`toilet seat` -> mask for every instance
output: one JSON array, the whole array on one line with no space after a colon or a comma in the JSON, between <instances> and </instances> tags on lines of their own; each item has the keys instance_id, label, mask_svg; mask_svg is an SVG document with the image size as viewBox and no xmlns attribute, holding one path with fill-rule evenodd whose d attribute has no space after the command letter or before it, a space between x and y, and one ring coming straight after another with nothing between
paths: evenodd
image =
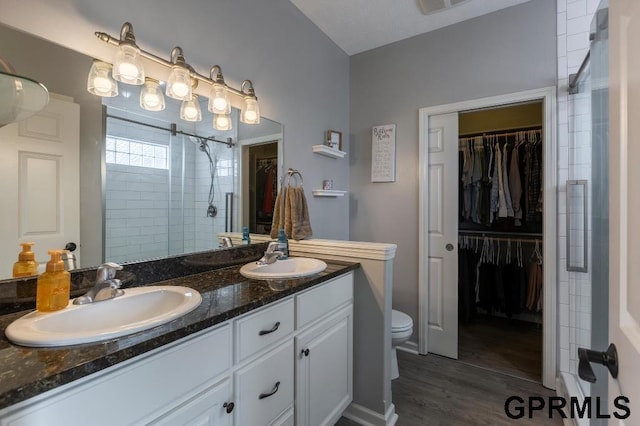
<instances>
[{"instance_id":1,"label":"toilet seat","mask_svg":"<svg viewBox=\"0 0 640 426\"><path fill-rule=\"evenodd\" d=\"M405 332L413 328L413 323L411 317L404 313L396 310L392 310L392 333L400 333Z\"/></svg>"}]
</instances>

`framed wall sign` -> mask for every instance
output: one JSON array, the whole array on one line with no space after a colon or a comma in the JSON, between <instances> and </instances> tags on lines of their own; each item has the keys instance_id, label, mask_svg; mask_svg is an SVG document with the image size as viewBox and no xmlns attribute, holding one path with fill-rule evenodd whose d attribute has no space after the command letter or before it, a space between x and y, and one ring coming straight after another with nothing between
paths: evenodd
<instances>
[{"instance_id":1,"label":"framed wall sign","mask_svg":"<svg viewBox=\"0 0 640 426\"><path fill-rule=\"evenodd\" d=\"M371 182L395 182L396 178L396 124L374 126L372 129L372 154L371 177Z\"/></svg>"},{"instance_id":2,"label":"framed wall sign","mask_svg":"<svg viewBox=\"0 0 640 426\"><path fill-rule=\"evenodd\" d=\"M338 131L332 130L328 130L327 133L327 140L326 145L330 146L330 147L338 150L342 150L342 133Z\"/></svg>"}]
</instances>

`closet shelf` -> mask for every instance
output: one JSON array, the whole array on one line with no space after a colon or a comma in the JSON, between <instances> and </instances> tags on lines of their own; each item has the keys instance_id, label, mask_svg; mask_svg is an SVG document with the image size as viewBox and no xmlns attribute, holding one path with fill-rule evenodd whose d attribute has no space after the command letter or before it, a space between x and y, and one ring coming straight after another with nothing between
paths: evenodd
<instances>
[{"instance_id":1,"label":"closet shelf","mask_svg":"<svg viewBox=\"0 0 640 426\"><path fill-rule=\"evenodd\" d=\"M340 197L344 196L347 192L348 191L336 190L326 190L318 189L316 190L312 190L313 195L317 197Z\"/></svg>"},{"instance_id":2,"label":"closet shelf","mask_svg":"<svg viewBox=\"0 0 640 426\"><path fill-rule=\"evenodd\" d=\"M332 158L345 158L346 152L335 149L330 147L326 145L313 145L312 148L314 153L315 153Z\"/></svg>"}]
</instances>

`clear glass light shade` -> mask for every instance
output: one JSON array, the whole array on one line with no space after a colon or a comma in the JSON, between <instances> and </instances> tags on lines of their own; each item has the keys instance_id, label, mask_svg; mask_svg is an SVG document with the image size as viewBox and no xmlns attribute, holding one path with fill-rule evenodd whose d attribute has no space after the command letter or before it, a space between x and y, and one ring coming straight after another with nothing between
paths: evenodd
<instances>
[{"instance_id":1,"label":"clear glass light shade","mask_svg":"<svg viewBox=\"0 0 640 426\"><path fill-rule=\"evenodd\" d=\"M154 80L147 79L140 93L140 106L144 109L150 111L161 111L165 109L165 104L164 97L162 91L159 87L159 83Z\"/></svg>"},{"instance_id":2,"label":"clear glass light shade","mask_svg":"<svg viewBox=\"0 0 640 426\"><path fill-rule=\"evenodd\" d=\"M29 78L8 73L2 71L2 67L0 67L0 127L7 124L23 120L43 109L49 103L49 94L45 86Z\"/></svg>"},{"instance_id":3,"label":"clear glass light shade","mask_svg":"<svg viewBox=\"0 0 640 426\"><path fill-rule=\"evenodd\" d=\"M166 90L166 95L177 100L189 101L192 97L192 88L189 70L179 65L174 65L171 70L167 83Z\"/></svg>"},{"instance_id":4,"label":"clear glass light shade","mask_svg":"<svg viewBox=\"0 0 640 426\"><path fill-rule=\"evenodd\" d=\"M230 114L214 114L213 122L213 126L216 130L225 131L232 129L232 122Z\"/></svg>"},{"instance_id":5,"label":"clear glass light shade","mask_svg":"<svg viewBox=\"0 0 640 426\"><path fill-rule=\"evenodd\" d=\"M260 124L260 116L258 103L256 99L249 97L245 97L242 108L240 120L247 124Z\"/></svg>"},{"instance_id":6,"label":"clear glass light shade","mask_svg":"<svg viewBox=\"0 0 640 426\"><path fill-rule=\"evenodd\" d=\"M121 44L114 62L112 75L115 80L128 84L137 85L142 85L145 80L145 75L140 56L139 50L135 45L127 44Z\"/></svg>"},{"instance_id":7,"label":"clear glass light shade","mask_svg":"<svg viewBox=\"0 0 640 426\"><path fill-rule=\"evenodd\" d=\"M110 64L100 61L94 61L89 72L87 83L87 90L92 94L103 97L114 97L118 95L118 86L116 81L112 78L110 74L112 67Z\"/></svg>"},{"instance_id":8,"label":"clear glass light shade","mask_svg":"<svg viewBox=\"0 0 640 426\"><path fill-rule=\"evenodd\" d=\"M208 106L208 110L213 113L222 115L230 113L231 107L228 97L227 91L226 87L222 84L214 83L211 90Z\"/></svg>"},{"instance_id":9,"label":"clear glass light shade","mask_svg":"<svg viewBox=\"0 0 640 426\"><path fill-rule=\"evenodd\" d=\"M182 103L180 111L180 118L185 121L194 122L201 121L202 117L202 113L198 99L196 95L194 95L190 100L184 101Z\"/></svg>"}]
</instances>

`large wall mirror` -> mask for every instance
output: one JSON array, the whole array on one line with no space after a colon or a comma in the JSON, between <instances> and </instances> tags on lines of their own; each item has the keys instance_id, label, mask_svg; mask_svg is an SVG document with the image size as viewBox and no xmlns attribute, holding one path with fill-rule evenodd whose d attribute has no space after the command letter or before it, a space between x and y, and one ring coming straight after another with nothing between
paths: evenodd
<instances>
[{"instance_id":1,"label":"large wall mirror","mask_svg":"<svg viewBox=\"0 0 640 426\"><path fill-rule=\"evenodd\" d=\"M56 162L58 169L52 168L53 176L71 168L76 171L78 191L79 216L72 225L51 222L52 234L60 234L55 247L51 238L33 248L38 262L46 262L48 248L63 248L66 241L77 243L77 267L93 267L104 261L129 262L219 248L217 234L228 230L237 231L244 225L251 225L253 232L267 231L262 191L269 190L260 177L267 164L276 168L275 176L281 175L283 144L283 125L264 118L259 125L245 125L238 120L238 110L233 111L233 130L223 132L214 130L205 99L201 99L203 120L192 124L179 119L179 103L165 97L166 109L160 112L144 111L139 104L139 86L120 86L119 96L112 98L100 98L86 92L87 74L91 66L92 58L0 24L0 54L20 73L43 83L52 94L52 103L55 108L66 102L78 105L79 152ZM19 242L37 239L37 226L24 234L25 225L20 223L21 208L28 205L33 212L45 207L58 212L63 206L50 206L46 184L39 196L21 197L22 188L4 188L20 200L16 209L2 209L3 231L12 238L2 237L0 271L0 279L11 278L11 266L17 259ZM49 124L42 120L30 124L16 123L0 129L0 151L3 169L17 176L13 181L17 187L24 168L18 153L6 155L1 151L12 130L19 132L30 126L31 133ZM63 233L74 225L78 231L68 236ZM67 185L63 180L57 180L52 187ZM15 150L22 152L29 150L19 146ZM48 181L45 175L40 177L44 185Z\"/></svg>"}]
</instances>

